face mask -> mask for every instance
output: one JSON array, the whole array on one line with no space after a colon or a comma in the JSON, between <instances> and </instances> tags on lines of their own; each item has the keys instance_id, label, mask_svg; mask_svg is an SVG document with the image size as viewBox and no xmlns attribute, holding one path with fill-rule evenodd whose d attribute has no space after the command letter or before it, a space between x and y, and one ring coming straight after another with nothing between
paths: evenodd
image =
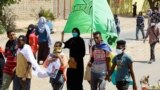
<instances>
[{"instance_id":1,"label":"face mask","mask_svg":"<svg viewBox=\"0 0 160 90\"><path fill-rule=\"evenodd\" d=\"M78 35L79 34L75 32L73 33L72 34L73 37L77 37Z\"/></svg>"},{"instance_id":2,"label":"face mask","mask_svg":"<svg viewBox=\"0 0 160 90\"><path fill-rule=\"evenodd\" d=\"M116 49L116 53L119 54L121 54L123 52L122 49Z\"/></svg>"}]
</instances>

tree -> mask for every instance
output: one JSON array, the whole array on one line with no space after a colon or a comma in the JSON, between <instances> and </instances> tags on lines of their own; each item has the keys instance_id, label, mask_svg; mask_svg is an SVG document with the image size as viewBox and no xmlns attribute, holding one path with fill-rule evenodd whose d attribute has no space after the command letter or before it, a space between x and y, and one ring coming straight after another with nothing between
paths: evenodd
<instances>
[{"instance_id":1,"label":"tree","mask_svg":"<svg viewBox=\"0 0 160 90\"><path fill-rule=\"evenodd\" d=\"M11 24L13 24L15 19L14 20L15 16L13 15L12 14L9 9L9 11L7 10L5 10L5 8L8 9L7 7L11 5L11 4L15 4L21 1L22 0L0 0L0 25L2 25L5 29L6 30L10 29L13 25L14 28L16 26Z\"/></svg>"},{"instance_id":2,"label":"tree","mask_svg":"<svg viewBox=\"0 0 160 90\"><path fill-rule=\"evenodd\" d=\"M148 1L151 9L154 10L156 6L156 3L158 3L158 1L160 1L160 0L149 0Z\"/></svg>"}]
</instances>

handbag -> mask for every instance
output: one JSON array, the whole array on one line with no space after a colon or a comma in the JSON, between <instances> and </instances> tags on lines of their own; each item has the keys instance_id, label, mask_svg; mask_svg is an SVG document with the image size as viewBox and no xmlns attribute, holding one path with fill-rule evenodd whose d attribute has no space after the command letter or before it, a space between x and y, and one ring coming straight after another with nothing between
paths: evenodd
<instances>
[{"instance_id":1,"label":"handbag","mask_svg":"<svg viewBox=\"0 0 160 90\"><path fill-rule=\"evenodd\" d=\"M77 63L73 57L70 57L69 62L68 60L69 68L76 69L77 67Z\"/></svg>"},{"instance_id":2,"label":"handbag","mask_svg":"<svg viewBox=\"0 0 160 90\"><path fill-rule=\"evenodd\" d=\"M86 69L84 77L84 80L86 80L90 81L91 79L91 66L90 68L87 64Z\"/></svg>"}]
</instances>

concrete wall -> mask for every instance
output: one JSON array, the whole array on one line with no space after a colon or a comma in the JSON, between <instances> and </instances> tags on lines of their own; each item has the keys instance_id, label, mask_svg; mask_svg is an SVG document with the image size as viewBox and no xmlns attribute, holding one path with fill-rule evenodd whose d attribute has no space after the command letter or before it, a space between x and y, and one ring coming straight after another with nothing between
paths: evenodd
<instances>
[{"instance_id":1,"label":"concrete wall","mask_svg":"<svg viewBox=\"0 0 160 90\"><path fill-rule=\"evenodd\" d=\"M41 7L47 10L49 9L54 13L57 18L63 19L67 19L68 15L71 10L71 3L74 1L72 0L20 0L22 1L18 4L11 5L10 8L12 8L13 12L19 17L16 18L21 19L32 19L36 18L32 16L38 14L38 11L39 13Z\"/></svg>"}]
</instances>

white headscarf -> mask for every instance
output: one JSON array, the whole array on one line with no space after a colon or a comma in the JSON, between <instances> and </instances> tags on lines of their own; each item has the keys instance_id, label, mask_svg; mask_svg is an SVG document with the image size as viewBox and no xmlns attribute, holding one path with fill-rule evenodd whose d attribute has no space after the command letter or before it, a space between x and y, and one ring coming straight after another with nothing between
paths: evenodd
<instances>
[{"instance_id":1,"label":"white headscarf","mask_svg":"<svg viewBox=\"0 0 160 90\"><path fill-rule=\"evenodd\" d=\"M39 21L38 22L38 26L40 34L41 33L43 33L45 29L46 21L45 17L40 17Z\"/></svg>"},{"instance_id":2,"label":"white headscarf","mask_svg":"<svg viewBox=\"0 0 160 90\"><path fill-rule=\"evenodd\" d=\"M39 21L38 22L38 29L40 33L43 33L46 29L48 40L48 47L51 48L52 42L50 34L50 30L46 23L46 18L44 17L40 17Z\"/></svg>"}]
</instances>

